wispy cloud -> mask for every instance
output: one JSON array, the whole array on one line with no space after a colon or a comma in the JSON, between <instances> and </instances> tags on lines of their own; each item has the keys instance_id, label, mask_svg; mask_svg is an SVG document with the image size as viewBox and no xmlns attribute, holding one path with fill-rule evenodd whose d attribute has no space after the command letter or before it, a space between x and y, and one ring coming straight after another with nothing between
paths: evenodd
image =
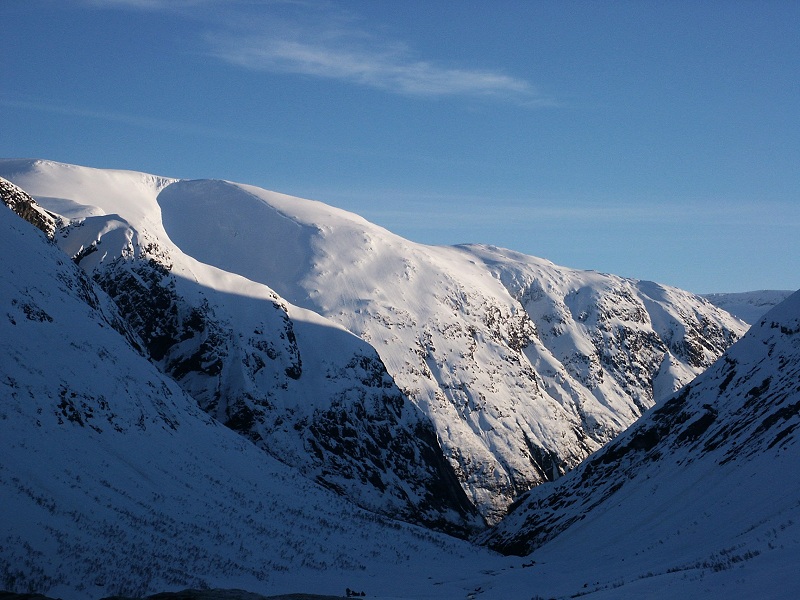
<instances>
[{"instance_id":1,"label":"wispy cloud","mask_svg":"<svg viewBox=\"0 0 800 600\"><path fill-rule=\"evenodd\" d=\"M440 231L472 229L479 232L489 227L501 227L507 231L525 231L535 224L574 230L610 226L645 228L657 226L683 228L690 223L696 226L707 226L711 230L740 227L757 222L766 222L775 227L797 227L800 210L777 201L737 201L715 198L680 198L665 200L578 200L562 197L536 196L524 199L499 196L439 193L424 191L373 190L358 192L327 189L297 190L302 197L320 198L353 211L394 231L400 232L408 228L423 231Z\"/></svg>"},{"instance_id":2,"label":"wispy cloud","mask_svg":"<svg viewBox=\"0 0 800 600\"><path fill-rule=\"evenodd\" d=\"M448 67L416 58L412 52L400 44L387 42L354 28L312 32L288 28L268 28L246 35L231 31L210 33L207 37L214 56L236 65L252 69L282 73L291 73L342 81L411 96L463 96L499 99L529 106L553 105L553 101L543 96L527 81L498 72L488 70Z\"/></svg>"},{"instance_id":3,"label":"wispy cloud","mask_svg":"<svg viewBox=\"0 0 800 600\"><path fill-rule=\"evenodd\" d=\"M257 71L300 75L349 83L413 97L466 97L496 100L532 107L553 106L555 101L539 92L530 82L495 69L446 62L449 57L423 58L400 40L392 39L392 34L380 35L375 32L374 24L366 25L363 20L339 5L316 0L84 0L85 4L100 8L131 9L168 12L202 22L206 29L205 39L209 55L236 66ZM194 10L197 5L204 5L204 11Z\"/></svg>"},{"instance_id":4,"label":"wispy cloud","mask_svg":"<svg viewBox=\"0 0 800 600\"><path fill-rule=\"evenodd\" d=\"M209 4L215 0L82 0L86 5L98 8L108 8L131 9L154 11L164 11L190 7L202 4Z\"/></svg>"}]
</instances>

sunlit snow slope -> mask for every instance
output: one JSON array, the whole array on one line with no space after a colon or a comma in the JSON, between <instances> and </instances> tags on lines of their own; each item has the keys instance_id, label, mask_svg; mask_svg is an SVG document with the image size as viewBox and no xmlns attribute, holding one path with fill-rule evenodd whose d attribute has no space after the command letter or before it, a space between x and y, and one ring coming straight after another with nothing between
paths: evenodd
<instances>
[{"instance_id":1,"label":"sunlit snow slope","mask_svg":"<svg viewBox=\"0 0 800 600\"><path fill-rule=\"evenodd\" d=\"M0 590L41 593L70 600L213 586L245 588L267 594L302 591L341 596L347 587L385 594L402 588L412 595L444 570L454 574L461 564L493 564L497 559L460 541L369 513L299 475L201 411L194 400L132 348L129 332L116 330L121 324L112 302L57 248L47 243L43 234L0 205L0 306ZM409 580L409 571L418 575L418 583Z\"/></svg>"},{"instance_id":2,"label":"sunlit snow slope","mask_svg":"<svg viewBox=\"0 0 800 600\"><path fill-rule=\"evenodd\" d=\"M701 571L733 571L730 584L764 585L758 597L796 597L800 590L797 562L800 557L800 471L800 305L799 291L766 315L707 372L650 412L618 438L557 483L540 486L519 500L510 515L484 537L484 541L500 551L528 555L536 561L561 561L577 550L589 557L607 585L613 583L613 573L649 577L676 574L695 579ZM743 566L757 578L746 582L746 575L735 576ZM729 597L743 597L732 585Z\"/></svg>"},{"instance_id":3,"label":"sunlit snow slope","mask_svg":"<svg viewBox=\"0 0 800 600\"><path fill-rule=\"evenodd\" d=\"M466 536L483 523L466 496L442 451L430 421L398 390L373 348L341 327L312 312L289 305L266 286L201 263L180 252L162 232L156 196L170 181L137 173L87 170L45 163L45 178L38 182L48 204L73 219L55 233L55 239L68 256L87 270L114 300L122 317L139 337L146 355L166 374L170 376L212 416L242 434L275 457L369 509L391 516ZM86 210L74 198L78 189L80 199L93 198L98 206ZM125 211L131 221L119 215Z\"/></svg>"},{"instance_id":4,"label":"sunlit snow slope","mask_svg":"<svg viewBox=\"0 0 800 600\"><path fill-rule=\"evenodd\" d=\"M557 482L532 490L505 521L484 538L500 550L533 555L502 557L451 538L363 511L341 497L342 493L386 508L402 484L428 527L444 518L458 534L468 528L469 513L447 512L413 497L444 468L421 447L384 469L385 489L346 470L359 464L358 446L329 444L381 431L382 423L397 433L428 422L405 401L396 421L380 420L393 381L367 345L320 315L296 307L263 285L191 260L174 247L166 233L142 233L163 180L140 174L88 170L49 163L6 162L3 167L50 170L72 186L71 197L111 197L122 187L151 208L128 211L133 220L63 196L41 194L51 213L34 204L24 191L0 181L1 197L40 230L0 206L0 536L0 588L79 600L197 587L236 587L266 594L297 592L342 595L347 587L384 600L419 600L567 598L590 594L594 598L796 598L800 593L796 433L800 418L800 298L796 295L758 322L747 336L683 392L662 402L623 436ZM669 355L709 359L697 332L671 336L680 326L671 316L696 309L692 296L656 285L567 270L497 249L475 247L440 251L485 265L507 290L530 290L511 294L536 320L533 343L549 348L573 328L618 349L635 347L637 317L625 312L624 294L610 307L605 288L591 296L598 282L621 282L647 297L648 317ZM548 272L581 281L588 289L560 298L547 296ZM266 455L267 441L313 452L291 468ZM298 476L298 470L339 491L338 495ZM605 367L638 353L603 357ZM329 363L344 371L325 371L324 381L313 373ZM256 418L251 424L233 419L250 409ZM476 329L476 355L489 335ZM528 278L539 267L540 293ZM86 271L116 295L105 296ZM278 416L292 427L269 429ZM338 411L330 390L344 393ZM361 428L350 432L335 415ZM542 390L549 376L534 373ZM312 442L329 445L314 455ZM530 343L515 355L529 357ZM45 237L54 236L66 255Z\"/></svg>"},{"instance_id":5,"label":"sunlit snow slope","mask_svg":"<svg viewBox=\"0 0 800 600\"><path fill-rule=\"evenodd\" d=\"M118 302L128 321L137 321L138 306L123 306L137 282L153 280L165 287L150 261L169 269L178 295L196 309L207 299L222 330L248 339L259 326L226 317L226 301L211 302L208 288L240 297L272 293L300 337L299 321L324 320L329 330L334 322L374 346L383 365L366 368L360 379L377 405L387 405L384 388L396 399L409 398L436 431L425 447L439 445L469 499L489 522L495 522L516 495L541 482L558 478L636 419L646 409L696 376L745 331L747 325L691 294L656 284L560 267L544 260L485 246L435 247L414 244L351 214L322 204L223 181L174 181L141 174L97 170L40 161L0 162L0 173L34 195L46 209L74 220L58 234L59 244L99 281ZM178 316L179 325L166 334L142 318L134 328L144 338L152 357L206 408L241 431L266 438L275 455L288 451L289 462L301 461L293 426L303 407L275 412L286 401L274 384L295 386L292 374L316 370L303 354L316 352L320 362L339 351L315 343L278 348L284 370L272 369L276 381L258 381L249 373L227 379L211 372L231 366L231 351L221 357L215 335L181 341L194 320ZM318 428L317 448L307 442L318 478L333 464L338 474L353 468L344 457L369 451L319 443L353 431L351 422ZM398 461L396 483L383 492L371 473L350 473L345 492L375 498L361 503L374 508L388 497L397 500L402 479L414 476L424 483L446 468L432 463L426 474L403 473ZM447 506L430 506L435 493L422 503L428 523L442 519L464 530L475 520L449 484ZM188 291L194 281L204 290L202 297ZM341 479L328 476L329 484L342 488ZM388 376L378 375L385 364Z\"/></svg>"}]
</instances>

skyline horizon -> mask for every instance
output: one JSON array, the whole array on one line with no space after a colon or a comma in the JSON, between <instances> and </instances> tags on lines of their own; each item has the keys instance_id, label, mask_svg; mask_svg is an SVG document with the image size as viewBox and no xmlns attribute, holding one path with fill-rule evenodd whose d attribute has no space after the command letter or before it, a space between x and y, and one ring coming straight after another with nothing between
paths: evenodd
<instances>
[{"instance_id":1,"label":"skyline horizon","mask_svg":"<svg viewBox=\"0 0 800 600\"><path fill-rule=\"evenodd\" d=\"M450 247L465 246L483 246L500 248L536 258L548 260L558 266L581 271L588 271L619 276L628 279L640 281L648 281L685 290L700 296L743 294L762 292L791 292L800 291L800 288L788 287L784 288L772 287L752 288L736 290L724 290L698 291L650 278L616 272L600 268L586 268L573 265L560 263L547 256L532 254L518 249L480 240L476 240L447 243L438 243L421 241L402 235L393 229L378 222L368 219L365 215L318 198L310 198L266 187L256 186L262 189L302 200L310 200L320 202L336 209L344 210L364 218L372 224L382 227L391 233L402 237L411 242L425 245ZM134 168L118 167L105 167L85 164L69 163L64 161L41 157L0 157L0 161L4 160L39 161L57 163L91 169L140 173L180 181L229 181L236 184L255 185L246 181L235 181L231 179L198 177L194 178L188 178L174 177L166 173L158 172L140 171Z\"/></svg>"},{"instance_id":2,"label":"skyline horizon","mask_svg":"<svg viewBox=\"0 0 800 600\"><path fill-rule=\"evenodd\" d=\"M796 71L800 67L799 4L781 0L758 5L742 0L721 7L711 2L663 4L647 1L600 5L577 1L559 5L508 0L491 9L470 0L454 11L446 4L411 0L401 7L358 0L344 6L330 1L220 0L35 0L0 5L7 32L1 40L3 86L0 103L6 118L0 137L0 155L151 173L182 179L227 179L347 209L412 241L433 245L489 244L550 260L556 264L663 283L701 294L800 289L798 228L800 224L800 136L796 135L800 106Z\"/></svg>"}]
</instances>

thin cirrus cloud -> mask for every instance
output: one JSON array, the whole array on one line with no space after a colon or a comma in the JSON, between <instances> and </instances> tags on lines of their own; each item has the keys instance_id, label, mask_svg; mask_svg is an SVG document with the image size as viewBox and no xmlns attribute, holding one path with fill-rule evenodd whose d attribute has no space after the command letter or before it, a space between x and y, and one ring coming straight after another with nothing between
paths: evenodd
<instances>
[{"instance_id":1,"label":"thin cirrus cloud","mask_svg":"<svg viewBox=\"0 0 800 600\"><path fill-rule=\"evenodd\" d=\"M95 7L167 12L186 18L204 20L208 31L205 36L209 54L232 65L258 71L299 75L340 81L412 97L466 97L496 100L534 108L557 105L554 100L542 94L528 81L492 70L442 66L433 61L420 59L402 43L381 38L361 27L358 18L340 8L332 8L331 4L314 0L266 0L254 3L213 0L82 0ZM206 5L209 10L198 13L185 10L198 5ZM295 18L286 16L293 11Z\"/></svg>"},{"instance_id":2,"label":"thin cirrus cloud","mask_svg":"<svg viewBox=\"0 0 800 600\"><path fill-rule=\"evenodd\" d=\"M212 55L231 64L250 69L278 73L287 73L342 81L408 96L427 97L460 96L501 100L532 107L549 106L555 104L552 100L543 96L527 81L493 71L443 67L428 61L417 59L401 45L383 42L361 31L329 32L323 34L292 31L272 30L246 35L229 32L208 34L206 38L210 45Z\"/></svg>"},{"instance_id":3,"label":"thin cirrus cloud","mask_svg":"<svg viewBox=\"0 0 800 600\"><path fill-rule=\"evenodd\" d=\"M763 212L781 215L781 222L786 221L785 227L797 226L800 211L792 210L779 203L761 202L757 204L710 198L694 198L653 200L647 203L629 200L578 200L559 197L534 195L528 198L490 197L480 195L442 194L423 191L403 192L392 190L341 193L335 190L316 190L306 192L308 197L322 197L348 204L358 214L398 232L408 228L444 231L467 227L483 230L488 226L498 226L507 231L530 230L533 224L575 228L595 226L599 223L640 227L682 227L688 222L716 228L736 228L752 223ZM375 197L383 198L385 206L377 206ZM452 209L455 204L459 207L456 215ZM485 210L488 204L492 205L492 211Z\"/></svg>"},{"instance_id":4,"label":"thin cirrus cloud","mask_svg":"<svg viewBox=\"0 0 800 600\"><path fill-rule=\"evenodd\" d=\"M208 4L212 0L83 0L83 3L91 7L103 9L131 9L147 11L165 11L192 7L201 4Z\"/></svg>"}]
</instances>

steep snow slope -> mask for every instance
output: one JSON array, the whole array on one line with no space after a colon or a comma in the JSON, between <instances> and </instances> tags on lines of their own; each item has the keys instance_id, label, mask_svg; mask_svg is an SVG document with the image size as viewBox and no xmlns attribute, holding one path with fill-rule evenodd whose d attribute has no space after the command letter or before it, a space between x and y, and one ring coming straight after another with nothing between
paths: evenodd
<instances>
[{"instance_id":1,"label":"steep snow slope","mask_svg":"<svg viewBox=\"0 0 800 600\"><path fill-rule=\"evenodd\" d=\"M301 591L342 595L346 587L377 592L403 588L411 595L443 570L457 573L461 564L496 564L497 559L454 539L368 513L302 477L203 413L192 399L134 349L115 328L119 321L111 302L91 281L39 232L0 205L0 303L0 516L0 589L44 593L69 600L207 586L243 587L264 593ZM407 577L412 570L420 578L416 584Z\"/></svg>"},{"instance_id":2,"label":"steep snow slope","mask_svg":"<svg viewBox=\"0 0 800 600\"><path fill-rule=\"evenodd\" d=\"M143 279L139 271L127 277L114 259L118 255L154 261L187 280L241 294L237 285L216 283L224 278L262 283L281 295L291 320L301 307L336 322L372 345L401 391L430 419L449 463L472 501L490 522L496 521L514 497L534 485L560 476L627 426L657 399L668 395L708 366L747 327L696 296L654 284L562 268L543 260L489 247L432 247L413 244L354 215L322 204L222 181L180 181L46 163L9 163L0 166L0 172L34 194L48 210L77 219L60 242L123 306L130 289L117 289L117 282ZM171 358L160 358L161 333L145 325L136 328L161 361L192 394L207 388L205 366L216 364L213 355L198 361L179 344L173 344L177 369L170 370ZM243 394L256 396L245 374L219 397L219 403L243 386ZM449 505L464 523L470 520L468 508L452 492ZM274 433L268 445L287 445L277 428L262 423L256 434ZM230 419L239 430L251 430L247 412L241 419L235 409ZM188 380L180 376L184 365L200 363ZM337 449L333 447L320 466L329 464ZM237 331L252 331L229 322L225 326ZM199 399L213 409L217 399ZM127 260L122 270L140 269ZM219 315L225 310L222 301L213 310Z\"/></svg>"},{"instance_id":3,"label":"steep snow slope","mask_svg":"<svg viewBox=\"0 0 800 600\"><path fill-rule=\"evenodd\" d=\"M579 549L581 555L591 556L595 569L609 585L618 575L645 577L682 573L694 577L702 570L723 571L751 561L755 573L772 573L779 595L757 594L761 597L790 597L800 591L796 562L800 555L800 478L797 467L800 454L800 291L768 313L712 367L559 482L538 487L519 500L510 515L482 538L486 544L505 552L531 555L537 562L562 561Z\"/></svg>"},{"instance_id":4,"label":"steep snow slope","mask_svg":"<svg viewBox=\"0 0 800 600\"><path fill-rule=\"evenodd\" d=\"M753 292L733 293L717 293L703 295L706 299L714 305L738 317L749 324L754 324L768 311L791 295L793 291L781 290L762 290Z\"/></svg>"},{"instance_id":5,"label":"steep snow slope","mask_svg":"<svg viewBox=\"0 0 800 600\"><path fill-rule=\"evenodd\" d=\"M515 495L540 482L559 476L634 420L657 396L669 394L705 368L745 330L744 325L690 294L654 284L560 268L547 261L492 248L474 247L447 248L416 245L351 214L315 202L296 199L249 186L204 182L179 182L158 196L168 235L187 253L203 261L268 284L292 302L336 320L374 346L398 384L433 420L446 452L476 504L494 521ZM217 226L230 235L216 236Z\"/></svg>"},{"instance_id":6,"label":"steep snow slope","mask_svg":"<svg viewBox=\"0 0 800 600\"><path fill-rule=\"evenodd\" d=\"M266 286L201 263L179 252L162 231L156 197L160 189L168 189L171 181L136 173L88 170L47 163L33 164L43 201L73 217L67 226L57 230L56 241L114 298L122 316L141 339L147 354L163 371L173 377L208 413L247 437L274 456L365 507L389 515L466 536L483 523L462 490L450 464L445 461L432 424L399 391L373 349L346 330L309 311L289 305ZM86 200L97 202L91 209L84 208Z\"/></svg>"},{"instance_id":7,"label":"steep snow slope","mask_svg":"<svg viewBox=\"0 0 800 600\"><path fill-rule=\"evenodd\" d=\"M72 600L210 586L246 588L264 594L306 592L342 594L346 586L382 600L492 598L527 600L534 597L661 598L797 597L800 592L797 516L796 433L799 320L798 301L763 324L755 343L730 354L739 366L700 379L692 386L677 435L662 435L677 446L672 479L657 488L653 473L646 486L624 461L609 463L608 478L622 468L623 487L603 505L623 504L606 515L591 514L527 558L500 558L452 539L368 514L276 462L196 408L196 403L131 348L140 341L117 316L116 307L36 230L0 206L0 303L0 560L0 587ZM744 390L746 402L711 422L712 441L733 440L714 449L705 437L697 438L708 456L689 461L691 437L709 417L702 398L694 399L694 386ZM763 385L772 370L763 355L776 362L781 374ZM645 463L652 455L643 450L629 459ZM729 474L735 465L744 467L735 478ZM712 454L724 465L708 465Z\"/></svg>"}]
</instances>

